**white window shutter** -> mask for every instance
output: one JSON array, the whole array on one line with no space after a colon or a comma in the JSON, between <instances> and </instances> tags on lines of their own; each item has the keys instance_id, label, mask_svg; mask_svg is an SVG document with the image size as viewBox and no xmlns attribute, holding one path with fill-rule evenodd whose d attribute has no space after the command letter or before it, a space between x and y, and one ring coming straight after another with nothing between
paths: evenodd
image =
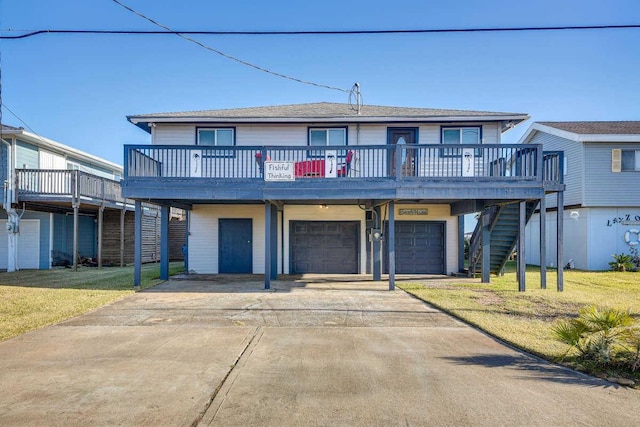
<instances>
[{"instance_id":1,"label":"white window shutter","mask_svg":"<svg viewBox=\"0 0 640 427\"><path fill-rule=\"evenodd\" d=\"M611 164L612 172L616 173L617 172L621 172L621 164L622 150L620 149L612 149L612 160Z\"/></svg>"}]
</instances>

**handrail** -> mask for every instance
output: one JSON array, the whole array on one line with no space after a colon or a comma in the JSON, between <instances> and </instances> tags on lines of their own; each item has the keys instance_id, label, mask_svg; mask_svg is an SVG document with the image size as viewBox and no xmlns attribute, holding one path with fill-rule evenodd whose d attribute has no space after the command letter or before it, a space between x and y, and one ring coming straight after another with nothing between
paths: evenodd
<instances>
[{"instance_id":1,"label":"handrail","mask_svg":"<svg viewBox=\"0 0 640 427\"><path fill-rule=\"evenodd\" d=\"M106 202L125 202L122 196L120 182L107 178L76 170L38 169L16 169L16 191L18 196L27 195L70 196L76 200L82 197L86 197Z\"/></svg>"},{"instance_id":2,"label":"handrail","mask_svg":"<svg viewBox=\"0 0 640 427\"><path fill-rule=\"evenodd\" d=\"M324 177L325 159L334 158L338 167L345 166L347 155L351 153L348 170L342 176L349 178L368 178L413 179L422 178L473 179L482 178L506 180L526 180L543 181L544 163L541 144L493 144L471 145L411 144L384 145L309 146L234 146L166 145L124 145L125 178L199 178L232 179L263 179L263 161L294 163L296 170L296 179Z\"/></svg>"}]
</instances>

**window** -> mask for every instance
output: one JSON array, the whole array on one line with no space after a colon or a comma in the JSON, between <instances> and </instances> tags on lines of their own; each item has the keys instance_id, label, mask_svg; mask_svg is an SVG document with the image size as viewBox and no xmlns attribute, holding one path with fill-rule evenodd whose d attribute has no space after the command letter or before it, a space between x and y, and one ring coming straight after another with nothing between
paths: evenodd
<instances>
[{"instance_id":1,"label":"window","mask_svg":"<svg viewBox=\"0 0 640 427\"><path fill-rule=\"evenodd\" d=\"M197 134L197 145L212 146L235 146L234 135L234 128L218 128L214 129L210 128L199 128Z\"/></svg>"},{"instance_id":2,"label":"window","mask_svg":"<svg viewBox=\"0 0 640 427\"><path fill-rule=\"evenodd\" d=\"M313 128L309 130L309 146L338 146L347 145L346 140L346 128L329 128L327 129Z\"/></svg>"},{"instance_id":3,"label":"window","mask_svg":"<svg viewBox=\"0 0 640 427\"><path fill-rule=\"evenodd\" d=\"M640 171L640 150L621 150L621 171Z\"/></svg>"},{"instance_id":4,"label":"window","mask_svg":"<svg viewBox=\"0 0 640 427\"><path fill-rule=\"evenodd\" d=\"M481 127L442 127L441 143L445 145L457 145L480 144L482 139L481 134ZM442 149L442 157L456 157L462 154L460 149ZM483 152L479 149L475 149L475 156L481 156Z\"/></svg>"},{"instance_id":5,"label":"window","mask_svg":"<svg viewBox=\"0 0 640 427\"><path fill-rule=\"evenodd\" d=\"M347 145L347 128L310 128L308 136L308 145L321 147L332 146L343 146ZM322 151L311 151L307 154L311 157L324 157L324 150ZM346 155L343 149L339 154L341 157Z\"/></svg>"}]
</instances>

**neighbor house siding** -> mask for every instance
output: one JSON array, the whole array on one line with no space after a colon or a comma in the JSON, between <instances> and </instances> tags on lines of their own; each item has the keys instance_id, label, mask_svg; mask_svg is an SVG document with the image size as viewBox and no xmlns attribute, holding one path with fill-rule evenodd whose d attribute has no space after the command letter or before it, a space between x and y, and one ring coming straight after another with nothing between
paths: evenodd
<instances>
[{"instance_id":1,"label":"neighbor house siding","mask_svg":"<svg viewBox=\"0 0 640 427\"><path fill-rule=\"evenodd\" d=\"M39 169L52 169L59 170L66 169L66 160L64 156L60 155L44 150L40 150Z\"/></svg>"},{"instance_id":2,"label":"neighbor house siding","mask_svg":"<svg viewBox=\"0 0 640 427\"><path fill-rule=\"evenodd\" d=\"M572 206L584 204L584 173L585 169L584 164L585 153L583 143L574 141L538 131L530 141L531 144L543 144L543 151L563 151L565 160L567 163L567 173L564 177L566 188L564 195L564 202L565 206ZM554 193L553 195L548 195L546 200L547 208L557 207L557 198Z\"/></svg>"},{"instance_id":3,"label":"neighbor house siding","mask_svg":"<svg viewBox=\"0 0 640 427\"><path fill-rule=\"evenodd\" d=\"M188 263L190 272L201 274L218 274L218 230L220 218L235 218L252 219L253 230L252 245L253 274L264 274L265 252L264 244L265 224L265 205L195 205L190 213L189 230L189 240Z\"/></svg>"},{"instance_id":4,"label":"neighbor house siding","mask_svg":"<svg viewBox=\"0 0 640 427\"><path fill-rule=\"evenodd\" d=\"M29 144L20 140L17 140L16 147L16 168L33 169L39 169L39 156L38 149L35 145Z\"/></svg>"},{"instance_id":5,"label":"neighbor house siding","mask_svg":"<svg viewBox=\"0 0 640 427\"><path fill-rule=\"evenodd\" d=\"M585 168L588 172L585 177L585 206L606 206L635 207L640 206L640 171L620 172L612 172L611 159L613 149L640 150L640 143L633 144L627 143L585 143Z\"/></svg>"}]
</instances>

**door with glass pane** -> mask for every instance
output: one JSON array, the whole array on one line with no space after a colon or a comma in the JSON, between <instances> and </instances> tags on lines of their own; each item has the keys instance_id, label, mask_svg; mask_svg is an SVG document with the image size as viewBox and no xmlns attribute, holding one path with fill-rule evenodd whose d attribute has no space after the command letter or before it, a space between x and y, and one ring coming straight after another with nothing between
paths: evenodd
<instances>
[{"instance_id":1,"label":"door with glass pane","mask_svg":"<svg viewBox=\"0 0 640 427\"><path fill-rule=\"evenodd\" d=\"M390 176L396 176L400 174L403 176L415 176L417 164L417 152L414 146L417 142L418 128L388 128L388 144L397 145L402 145L400 153L401 158L400 165L401 170L396 173L396 154L397 150L390 150L388 158L389 163L388 168Z\"/></svg>"}]
</instances>

